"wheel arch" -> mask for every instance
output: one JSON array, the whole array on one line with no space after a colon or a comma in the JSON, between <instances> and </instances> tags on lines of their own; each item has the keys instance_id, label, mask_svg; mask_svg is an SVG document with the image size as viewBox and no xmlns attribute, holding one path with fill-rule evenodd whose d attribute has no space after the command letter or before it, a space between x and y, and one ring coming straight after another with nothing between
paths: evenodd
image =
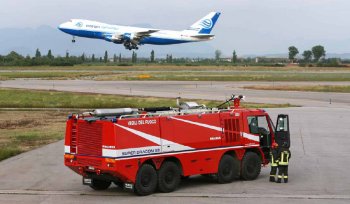
<instances>
[{"instance_id":1,"label":"wheel arch","mask_svg":"<svg viewBox=\"0 0 350 204\"><path fill-rule=\"evenodd\" d=\"M163 164L163 163L168 161L170 162L174 162L179 168L182 176L183 174L183 169L181 161L176 157L166 157L166 159L165 157L161 163L160 168Z\"/></svg>"},{"instance_id":2,"label":"wheel arch","mask_svg":"<svg viewBox=\"0 0 350 204\"><path fill-rule=\"evenodd\" d=\"M249 148L248 150L247 148L245 152L252 152L257 154L260 158L262 162L265 160L265 157L261 149L259 148Z\"/></svg>"},{"instance_id":3,"label":"wheel arch","mask_svg":"<svg viewBox=\"0 0 350 204\"><path fill-rule=\"evenodd\" d=\"M226 154L228 154L241 161L246 151L246 149L240 148L238 149L231 149L224 152L221 156L221 158Z\"/></svg>"},{"instance_id":4,"label":"wheel arch","mask_svg":"<svg viewBox=\"0 0 350 204\"><path fill-rule=\"evenodd\" d=\"M141 163L140 161L139 164L139 169L142 165L146 164L150 164L149 165L153 166L153 168L157 170L157 166L155 162L154 163L153 159L149 159L145 160L145 161Z\"/></svg>"}]
</instances>

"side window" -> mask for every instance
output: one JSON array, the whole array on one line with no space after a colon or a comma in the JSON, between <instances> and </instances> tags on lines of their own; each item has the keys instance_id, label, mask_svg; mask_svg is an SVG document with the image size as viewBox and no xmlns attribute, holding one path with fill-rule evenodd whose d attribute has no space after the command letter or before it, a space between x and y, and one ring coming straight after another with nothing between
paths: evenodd
<instances>
[{"instance_id":1,"label":"side window","mask_svg":"<svg viewBox=\"0 0 350 204\"><path fill-rule=\"evenodd\" d=\"M266 130L269 134L269 129L267 120L265 116L258 116L258 124L259 128L264 128L264 132Z\"/></svg>"},{"instance_id":2,"label":"side window","mask_svg":"<svg viewBox=\"0 0 350 204\"><path fill-rule=\"evenodd\" d=\"M275 130L280 131L288 131L288 125L287 118L283 118L282 117L278 118L277 125L277 129Z\"/></svg>"},{"instance_id":3,"label":"side window","mask_svg":"<svg viewBox=\"0 0 350 204\"><path fill-rule=\"evenodd\" d=\"M269 128L267 120L265 116L249 116L247 117L249 128L250 133L254 134L258 134L262 133L269 134Z\"/></svg>"},{"instance_id":4,"label":"side window","mask_svg":"<svg viewBox=\"0 0 350 204\"><path fill-rule=\"evenodd\" d=\"M258 122L257 117L253 116L249 116L247 117L249 128L250 133L255 134L259 134L258 127Z\"/></svg>"}]
</instances>

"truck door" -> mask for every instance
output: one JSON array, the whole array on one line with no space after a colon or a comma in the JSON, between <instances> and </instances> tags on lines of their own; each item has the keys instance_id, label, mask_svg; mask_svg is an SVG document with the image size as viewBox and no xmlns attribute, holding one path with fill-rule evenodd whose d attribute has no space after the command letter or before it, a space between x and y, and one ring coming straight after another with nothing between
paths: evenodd
<instances>
[{"instance_id":1,"label":"truck door","mask_svg":"<svg viewBox=\"0 0 350 204\"><path fill-rule=\"evenodd\" d=\"M254 135L259 138L249 137L251 138L247 137L249 140L253 140L259 143L262 148L266 148L270 147L271 143L271 130L273 129L270 129L266 115L248 115L247 117L248 129L250 134Z\"/></svg>"},{"instance_id":2,"label":"truck door","mask_svg":"<svg viewBox=\"0 0 350 204\"><path fill-rule=\"evenodd\" d=\"M284 114L279 114L277 118L275 134L275 141L279 144L277 145L282 146L284 142L286 142L289 149L290 145L290 138L289 121L289 116Z\"/></svg>"},{"instance_id":3,"label":"truck door","mask_svg":"<svg viewBox=\"0 0 350 204\"><path fill-rule=\"evenodd\" d=\"M242 129L242 125L240 121L241 114L239 113L220 113L221 123L224 130L222 134L222 145L225 146L229 146L240 145L241 141L240 140L240 133Z\"/></svg>"}]
</instances>

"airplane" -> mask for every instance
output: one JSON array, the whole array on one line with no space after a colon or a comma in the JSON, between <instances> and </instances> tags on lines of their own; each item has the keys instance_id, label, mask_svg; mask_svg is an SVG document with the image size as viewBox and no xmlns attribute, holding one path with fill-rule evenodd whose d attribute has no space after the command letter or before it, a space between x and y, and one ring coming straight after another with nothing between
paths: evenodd
<instances>
[{"instance_id":1,"label":"airplane","mask_svg":"<svg viewBox=\"0 0 350 204\"><path fill-rule=\"evenodd\" d=\"M93 21L81 19L71 19L70 21L63 23L58 26L58 29L73 36L72 42L75 43L75 36L88 38L101 39L118 44L123 44L125 48L130 50L135 49L137 50L139 45L149 44L158 45L166 45L184 43L206 41L214 39L214 35L210 34L221 13L219 12L210 12L210 13L195 23L189 28L182 31L162 30L161 29L145 28L126 26L114 25Z\"/></svg>"}]
</instances>

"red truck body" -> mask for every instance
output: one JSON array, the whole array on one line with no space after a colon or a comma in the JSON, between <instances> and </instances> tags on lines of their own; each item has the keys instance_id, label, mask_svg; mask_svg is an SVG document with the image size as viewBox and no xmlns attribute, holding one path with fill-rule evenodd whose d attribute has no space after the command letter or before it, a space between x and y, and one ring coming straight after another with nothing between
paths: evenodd
<instances>
[{"instance_id":1,"label":"red truck body","mask_svg":"<svg viewBox=\"0 0 350 204\"><path fill-rule=\"evenodd\" d=\"M140 177L140 169L145 164L152 167L158 176L164 162L171 162L176 165L181 176L185 177L195 175L219 175L223 156L228 155L234 159L239 169L237 173L247 180L254 179L259 175L261 166L269 163L267 156L275 135L274 127L268 114L263 109L252 109L238 108L237 103L235 108L219 110L208 110L208 109L185 113L177 112L153 114L145 112L132 115L119 115L115 117L97 117L73 115L67 120L65 143L65 165L84 177L100 180L109 183L113 181L128 188L137 187ZM244 161L248 151L250 155L255 154L259 159L258 163L259 167L254 167L253 172L249 172L249 161ZM267 135L252 130L252 125L261 129L263 125ZM141 190L136 189L137 193L145 195L153 192L145 193ZM88 184L93 185L89 179Z\"/></svg>"}]
</instances>

